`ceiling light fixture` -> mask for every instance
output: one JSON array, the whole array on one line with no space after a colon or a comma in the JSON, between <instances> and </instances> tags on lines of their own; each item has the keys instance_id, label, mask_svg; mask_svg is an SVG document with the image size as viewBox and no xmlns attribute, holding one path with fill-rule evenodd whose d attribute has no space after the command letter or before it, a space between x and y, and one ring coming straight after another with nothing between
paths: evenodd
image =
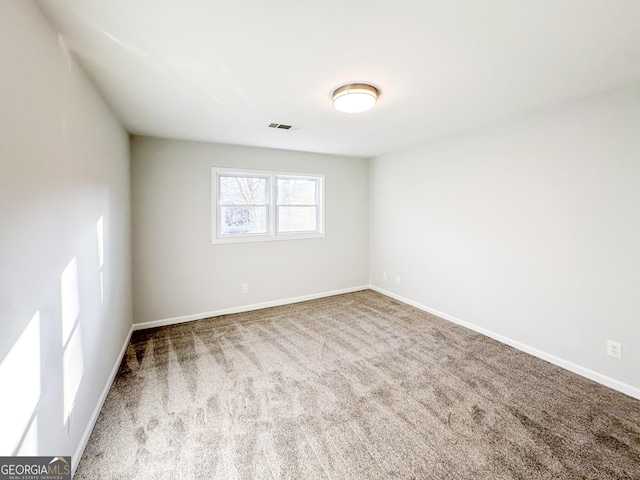
<instances>
[{"instance_id":1,"label":"ceiling light fixture","mask_svg":"<svg viewBox=\"0 0 640 480\"><path fill-rule=\"evenodd\" d=\"M336 89L333 94L333 102L336 109L342 112L351 113L357 113L366 111L370 109L375 105L378 95L378 90L373 86L366 84L348 84Z\"/></svg>"}]
</instances>

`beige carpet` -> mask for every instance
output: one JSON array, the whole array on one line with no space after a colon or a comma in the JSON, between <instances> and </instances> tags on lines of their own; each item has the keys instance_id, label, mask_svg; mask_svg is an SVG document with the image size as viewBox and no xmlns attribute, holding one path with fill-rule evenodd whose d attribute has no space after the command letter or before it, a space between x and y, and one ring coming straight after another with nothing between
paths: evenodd
<instances>
[{"instance_id":1,"label":"beige carpet","mask_svg":"<svg viewBox=\"0 0 640 480\"><path fill-rule=\"evenodd\" d=\"M320 300L137 332L132 340L77 471L76 479L390 479L640 479L640 402L467 330L369 290Z\"/></svg>"}]
</instances>

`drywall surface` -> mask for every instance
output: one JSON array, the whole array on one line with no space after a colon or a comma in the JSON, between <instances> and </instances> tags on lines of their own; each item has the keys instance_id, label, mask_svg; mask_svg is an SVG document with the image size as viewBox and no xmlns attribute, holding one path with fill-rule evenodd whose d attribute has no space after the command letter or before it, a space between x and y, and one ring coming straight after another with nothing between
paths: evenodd
<instances>
[{"instance_id":1,"label":"drywall surface","mask_svg":"<svg viewBox=\"0 0 640 480\"><path fill-rule=\"evenodd\" d=\"M638 388L640 384L640 198L640 84L489 126L372 159L370 167L370 253L371 284L443 313ZM622 343L622 361L605 355L607 338ZM392 273L393 280L383 280L383 272ZM402 283L394 283L397 274Z\"/></svg>"},{"instance_id":2,"label":"drywall surface","mask_svg":"<svg viewBox=\"0 0 640 480\"><path fill-rule=\"evenodd\" d=\"M132 137L132 173L134 252L134 323L144 323L352 288L368 284L368 161L363 159L257 148L138 137ZM318 239L286 240L247 243L211 244L211 170L213 166L236 168L325 174L326 237ZM249 284L249 293L242 293L242 284Z\"/></svg>"},{"instance_id":3,"label":"drywall surface","mask_svg":"<svg viewBox=\"0 0 640 480\"><path fill-rule=\"evenodd\" d=\"M34 2L26 0L4 0L0 6L0 280L0 455L30 455L73 456L79 447L132 324L131 305L129 144L127 135L78 66Z\"/></svg>"}]
</instances>

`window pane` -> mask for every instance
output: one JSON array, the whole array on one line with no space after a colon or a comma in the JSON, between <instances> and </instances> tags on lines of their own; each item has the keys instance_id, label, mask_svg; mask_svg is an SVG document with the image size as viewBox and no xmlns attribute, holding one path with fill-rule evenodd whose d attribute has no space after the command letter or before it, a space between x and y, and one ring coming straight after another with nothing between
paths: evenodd
<instances>
[{"instance_id":1,"label":"window pane","mask_svg":"<svg viewBox=\"0 0 640 480\"><path fill-rule=\"evenodd\" d=\"M317 205L317 181L310 179L286 178L278 178L277 183L277 203L280 205Z\"/></svg>"},{"instance_id":2,"label":"window pane","mask_svg":"<svg viewBox=\"0 0 640 480\"><path fill-rule=\"evenodd\" d=\"M317 231L317 207L282 206L278 206L278 232L304 232Z\"/></svg>"},{"instance_id":3,"label":"window pane","mask_svg":"<svg viewBox=\"0 0 640 480\"><path fill-rule=\"evenodd\" d=\"M221 235L262 234L267 233L267 207L222 207L221 208Z\"/></svg>"},{"instance_id":4,"label":"window pane","mask_svg":"<svg viewBox=\"0 0 640 480\"><path fill-rule=\"evenodd\" d=\"M220 203L224 205L267 205L267 179L262 177L220 176Z\"/></svg>"}]
</instances>

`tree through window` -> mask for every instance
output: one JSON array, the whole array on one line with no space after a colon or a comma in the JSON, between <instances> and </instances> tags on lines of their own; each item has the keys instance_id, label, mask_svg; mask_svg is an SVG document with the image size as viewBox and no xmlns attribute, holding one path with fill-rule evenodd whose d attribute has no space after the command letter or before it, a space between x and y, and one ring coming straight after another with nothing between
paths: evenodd
<instances>
[{"instance_id":1,"label":"tree through window","mask_svg":"<svg viewBox=\"0 0 640 480\"><path fill-rule=\"evenodd\" d=\"M214 168L212 177L213 191L213 244L235 241L268 240L290 238L312 238L324 235L323 198L323 176L268 172L254 172Z\"/></svg>"}]
</instances>

